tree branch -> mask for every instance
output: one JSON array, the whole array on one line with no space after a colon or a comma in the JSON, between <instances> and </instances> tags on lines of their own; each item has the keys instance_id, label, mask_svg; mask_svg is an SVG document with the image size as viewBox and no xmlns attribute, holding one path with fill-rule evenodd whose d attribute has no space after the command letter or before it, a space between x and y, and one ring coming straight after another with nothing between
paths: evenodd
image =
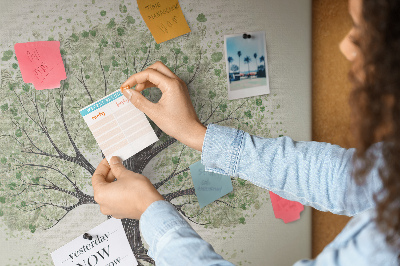
<instances>
[{"instance_id":1,"label":"tree branch","mask_svg":"<svg viewBox=\"0 0 400 266\"><path fill-rule=\"evenodd\" d=\"M211 111L209 117L202 123L205 124L206 124L214 114L217 110L219 106L222 102L222 99L213 110L212 108L212 104L211 107Z\"/></svg>"},{"instance_id":2,"label":"tree branch","mask_svg":"<svg viewBox=\"0 0 400 266\"><path fill-rule=\"evenodd\" d=\"M202 51L200 50L199 54L199 58L198 63L196 67L196 69L193 75L190 79L188 83L187 84L188 87L190 83L191 84L194 80L200 67L200 64L202 55Z\"/></svg>"},{"instance_id":3,"label":"tree branch","mask_svg":"<svg viewBox=\"0 0 400 266\"><path fill-rule=\"evenodd\" d=\"M195 193L194 187L183 190L177 191L165 194L163 196L166 201L170 202L171 200L181 196L190 195L194 195Z\"/></svg>"},{"instance_id":4,"label":"tree branch","mask_svg":"<svg viewBox=\"0 0 400 266\"><path fill-rule=\"evenodd\" d=\"M19 167L26 166L37 167L50 169L57 172L63 176L64 178L68 180L77 192L81 192L81 191L77 186L68 176L63 173L58 169L53 167L44 165L30 164L23 164Z\"/></svg>"},{"instance_id":5,"label":"tree branch","mask_svg":"<svg viewBox=\"0 0 400 266\"><path fill-rule=\"evenodd\" d=\"M103 75L104 80L105 94L104 94L106 97L107 93L107 80L105 76L105 74L104 67L103 67L100 54L102 52L99 52L99 60Z\"/></svg>"},{"instance_id":6,"label":"tree branch","mask_svg":"<svg viewBox=\"0 0 400 266\"><path fill-rule=\"evenodd\" d=\"M141 68L141 71L143 71L143 70L147 64L150 54L151 46L151 42L148 48L148 52L147 57L144 63Z\"/></svg>"},{"instance_id":7,"label":"tree branch","mask_svg":"<svg viewBox=\"0 0 400 266\"><path fill-rule=\"evenodd\" d=\"M154 184L154 187L157 189L162 186L167 182L173 178L174 177L180 174L189 170L190 168L188 167L184 169L175 173L174 171L170 176L169 176L165 179Z\"/></svg>"},{"instance_id":8,"label":"tree branch","mask_svg":"<svg viewBox=\"0 0 400 266\"><path fill-rule=\"evenodd\" d=\"M81 67L81 79L77 78L77 79L84 87L84 88L90 99L91 103L93 103L93 99L90 93L86 84L83 76L83 71Z\"/></svg>"}]
</instances>

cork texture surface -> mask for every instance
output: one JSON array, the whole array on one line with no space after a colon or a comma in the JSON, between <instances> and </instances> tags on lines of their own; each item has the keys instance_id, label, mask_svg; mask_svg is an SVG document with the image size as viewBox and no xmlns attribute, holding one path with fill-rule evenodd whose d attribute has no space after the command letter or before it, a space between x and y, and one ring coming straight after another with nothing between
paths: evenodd
<instances>
[{"instance_id":1,"label":"cork texture surface","mask_svg":"<svg viewBox=\"0 0 400 266\"><path fill-rule=\"evenodd\" d=\"M339 47L339 43L351 28L351 19L348 13L348 1L344 0L333 1L325 0L313 0L312 5L313 16L312 21L312 32L313 36L312 43L312 61L313 65L312 76L312 84L313 88L312 97L312 137L314 141L327 142L349 148L353 146L353 141L349 138L350 132L349 128L350 120L350 115L349 96L351 89L351 85L348 79L348 72L350 68L350 64L340 52ZM313 209L312 218L312 255L314 259L323 249L328 244L337 236L349 220L349 217L322 212Z\"/></svg>"}]
</instances>

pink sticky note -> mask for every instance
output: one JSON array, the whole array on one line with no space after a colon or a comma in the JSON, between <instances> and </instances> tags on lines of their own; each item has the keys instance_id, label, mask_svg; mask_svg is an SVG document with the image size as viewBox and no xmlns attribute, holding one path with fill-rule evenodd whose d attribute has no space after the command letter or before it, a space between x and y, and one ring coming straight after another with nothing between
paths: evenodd
<instances>
[{"instance_id":1,"label":"pink sticky note","mask_svg":"<svg viewBox=\"0 0 400 266\"><path fill-rule=\"evenodd\" d=\"M17 43L14 45L15 53L16 54L23 80L26 83L33 83L34 87L38 90L58 88L60 87L60 81L66 79L66 74L60 51L60 41L37 41L39 42Z\"/></svg>"},{"instance_id":2,"label":"pink sticky note","mask_svg":"<svg viewBox=\"0 0 400 266\"><path fill-rule=\"evenodd\" d=\"M292 222L299 219L300 217L300 213L304 210L304 206L303 205L299 203L294 201L290 201L283 198L270 191L270 195L271 201L275 216L277 219L281 219L286 223Z\"/></svg>"}]
</instances>

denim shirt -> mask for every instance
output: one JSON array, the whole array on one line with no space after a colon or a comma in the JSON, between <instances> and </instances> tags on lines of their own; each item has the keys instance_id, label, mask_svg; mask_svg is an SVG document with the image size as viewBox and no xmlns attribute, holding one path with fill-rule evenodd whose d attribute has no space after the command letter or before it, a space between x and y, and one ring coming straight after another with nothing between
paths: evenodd
<instances>
[{"instance_id":1,"label":"denim shirt","mask_svg":"<svg viewBox=\"0 0 400 266\"><path fill-rule=\"evenodd\" d=\"M396 258L399 253L386 244L384 235L380 233L374 220L375 214L373 196L382 186L378 173L378 165L382 163L379 155L375 167L368 176L364 186L357 185L351 176L353 149L344 149L338 146L320 142L297 142L287 137L267 139L249 135L243 131L211 124L208 126L203 145L202 163L206 166L206 170L247 180L258 186L271 191L286 199L299 202L323 211L350 216L354 216L339 235L313 260L306 259L296 262L294 266L367 265L398 265ZM143 237L150 247L148 252L158 265L234 265L224 259L213 250L212 246L201 238L171 204L165 201L157 201L150 205L140 218L140 227Z\"/></svg>"}]
</instances>

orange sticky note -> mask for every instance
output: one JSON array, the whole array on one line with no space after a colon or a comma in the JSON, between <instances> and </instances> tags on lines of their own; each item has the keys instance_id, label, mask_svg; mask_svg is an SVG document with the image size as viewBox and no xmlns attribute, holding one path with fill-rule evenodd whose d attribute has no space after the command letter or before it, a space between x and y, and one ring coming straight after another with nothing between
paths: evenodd
<instances>
[{"instance_id":1,"label":"orange sticky note","mask_svg":"<svg viewBox=\"0 0 400 266\"><path fill-rule=\"evenodd\" d=\"M66 74L60 51L60 41L38 41L40 42L16 43L14 47L22 77L25 83L32 83L37 90L60 88L60 81L66 79Z\"/></svg>"},{"instance_id":2,"label":"orange sticky note","mask_svg":"<svg viewBox=\"0 0 400 266\"><path fill-rule=\"evenodd\" d=\"M178 0L137 0L139 10L146 24L153 36L155 40L158 44L160 43L185 34L191 32L180 6Z\"/></svg>"},{"instance_id":3,"label":"orange sticky note","mask_svg":"<svg viewBox=\"0 0 400 266\"><path fill-rule=\"evenodd\" d=\"M278 219L282 219L285 223L289 223L297 220L300 219L300 213L304 210L304 206L301 203L293 201L290 201L283 198L270 191L270 197L274 213L276 218Z\"/></svg>"}]
</instances>

